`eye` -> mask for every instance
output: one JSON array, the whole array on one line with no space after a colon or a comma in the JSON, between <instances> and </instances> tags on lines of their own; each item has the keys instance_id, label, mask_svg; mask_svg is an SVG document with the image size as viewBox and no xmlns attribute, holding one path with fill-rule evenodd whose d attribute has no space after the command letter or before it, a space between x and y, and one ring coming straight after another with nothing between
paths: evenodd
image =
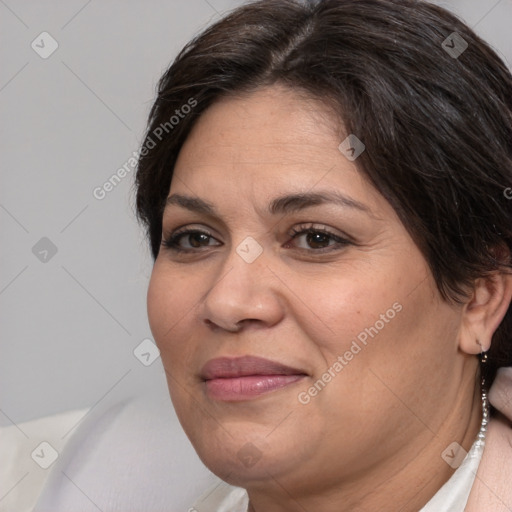
<instances>
[{"instance_id":1,"label":"eye","mask_svg":"<svg viewBox=\"0 0 512 512\"><path fill-rule=\"evenodd\" d=\"M168 249L178 252L195 252L195 249L208 246L207 242L214 239L212 234L206 231L195 229L189 229L185 230L179 230L171 234L170 236L163 238L162 245ZM182 247L181 243L182 238L189 241L189 246Z\"/></svg>"},{"instance_id":2,"label":"eye","mask_svg":"<svg viewBox=\"0 0 512 512\"><path fill-rule=\"evenodd\" d=\"M300 249L318 253L329 252L346 246L352 243L348 239L340 236L323 227L315 227L312 225L301 225L292 229L289 235L293 240L302 238L307 246L299 247ZM328 243L331 241L335 243Z\"/></svg>"}]
</instances>

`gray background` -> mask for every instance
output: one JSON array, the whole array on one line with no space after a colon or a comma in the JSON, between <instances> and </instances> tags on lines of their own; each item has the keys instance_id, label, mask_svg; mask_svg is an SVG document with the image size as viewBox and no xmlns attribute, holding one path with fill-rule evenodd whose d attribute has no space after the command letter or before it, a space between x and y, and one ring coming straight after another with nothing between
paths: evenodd
<instances>
[{"instance_id":1,"label":"gray background","mask_svg":"<svg viewBox=\"0 0 512 512\"><path fill-rule=\"evenodd\" d=\"M151 335L146 315L146 291L152 263L143 234L135 220L133 205L133 170L100 201L92 193L124 165L139 147L158 78L182 46L193 36L225 12L243 2L232 0L164 0L136 1L106 0L38 1L0 0L0 117L1 121L0 252L0 426L66 410L91 406L112 394L128 395L166 386L160 358L146 367L133 355L134 348ZM457 0L436 2L457 12L485 39L493 45L511 67L512 47L509 26L512 15L512 0ZM58 42L58 49L44 60L30 45L45 30ZM44 236L57 248L56 254L40 252L47 248Z\"/></svg>"}]
</instances>

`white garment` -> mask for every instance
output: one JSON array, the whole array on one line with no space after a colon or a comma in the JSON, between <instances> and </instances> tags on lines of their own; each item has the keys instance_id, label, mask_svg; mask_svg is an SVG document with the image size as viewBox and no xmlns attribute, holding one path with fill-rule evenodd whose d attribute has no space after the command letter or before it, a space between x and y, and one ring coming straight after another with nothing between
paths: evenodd
<instances>
[{"instance_id":1,"label":"white garment","mask_svg":"<svg viewBox=\"0 0 512 512\"><path fill-rule=\"evenodd\" d=\"M473 485L483 452L485 444L485 438L481 440L477 438L461 464L450 478L419 512L463 512L467 503L471 489Z\"/></svg>"},{"instance_id":2,"label":"white garment","mask_svg":"<svg viewBox=\"0 0 512 512\"><path fill-rule=\"evenodd\" d=\"M470 493L483 452L485 441L477 438L461 464L449 479L419 512L464 512L465 507ZM249 500L245 489L229 485L222 480L212 486L197 499L188 512L247 512Z\"/></svg>"},{"instance_id":3,"label":"white garment","mask_svg":"<svg viewBox=\"0 0 512 512\"><path fill-rule=\"evenodd\" d=\"M44 454L45 448L41 443L49 443L60 455L68 438L62 436L79 421L87 413L88 409L78 409L0 428L0 512L28 512L32 511L39 496L46 483L51 472L50 468L45 469L39 466L36 461L45 461L40 456ZM46 457L53 455L46 450Z\"/></svg>"},{"instance_id":4,"label":"white garment","mask_svg":"<svg viewBox=\"0 0 512 512\"><path fill-rule=\"evenodd\" d=\"M191 502L206 488L218 480L202 463L185 434L176 416L166 387L162 384L161 389L152 389L150 395L112 399L108 397L91 409L77 410L5 427L0 429L0 512L186 512ZM36 461L41 462L50 452L46 449L37 448L41 442L46 442L58 452L58 458L46 469L41 468ZM37 449L33 459L31 454Z\"/></svg>"}]
</instances>

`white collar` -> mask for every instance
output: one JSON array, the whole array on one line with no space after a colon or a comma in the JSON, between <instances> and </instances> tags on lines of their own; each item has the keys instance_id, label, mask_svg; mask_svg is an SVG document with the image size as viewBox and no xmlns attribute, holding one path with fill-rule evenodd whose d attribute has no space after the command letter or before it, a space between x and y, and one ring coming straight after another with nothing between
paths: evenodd
<instances>
[{"instance_id":1,"label":"white collar","mask_svg":"<svg viewBox=\"0 0 512 512\"><path fill-rule=\"evenodd\" d=\"M464 512L476 475L485 444L485 430L474 442L471 448L460 465L450 478L437 492L419 512Z\"/></svg>"}]
</instances>

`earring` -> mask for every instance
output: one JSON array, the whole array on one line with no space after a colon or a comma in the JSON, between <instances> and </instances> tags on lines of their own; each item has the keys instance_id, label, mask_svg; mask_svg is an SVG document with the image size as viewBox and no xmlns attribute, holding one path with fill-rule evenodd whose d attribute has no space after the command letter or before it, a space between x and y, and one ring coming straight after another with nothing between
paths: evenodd
<instances>
[{"instance_id":1,"label":"earring","mask_svg":"<svg viewBox=\"0 0 512 512\"><path fill-rule=\"evenodd\" d=\"M487 351L484 351L482 346L477 339L477 343L481 346L482 350L480 354L481 368L481 383L482 405L482 417L481 428L478 434L478 441L483 444L485 439L485 435L487 430L487 426L489 421L489 406L487 398L487 391L484 373L486 373L482 371L482 367L487 364L488 358Z\"/></svg>"}]
</instances>

